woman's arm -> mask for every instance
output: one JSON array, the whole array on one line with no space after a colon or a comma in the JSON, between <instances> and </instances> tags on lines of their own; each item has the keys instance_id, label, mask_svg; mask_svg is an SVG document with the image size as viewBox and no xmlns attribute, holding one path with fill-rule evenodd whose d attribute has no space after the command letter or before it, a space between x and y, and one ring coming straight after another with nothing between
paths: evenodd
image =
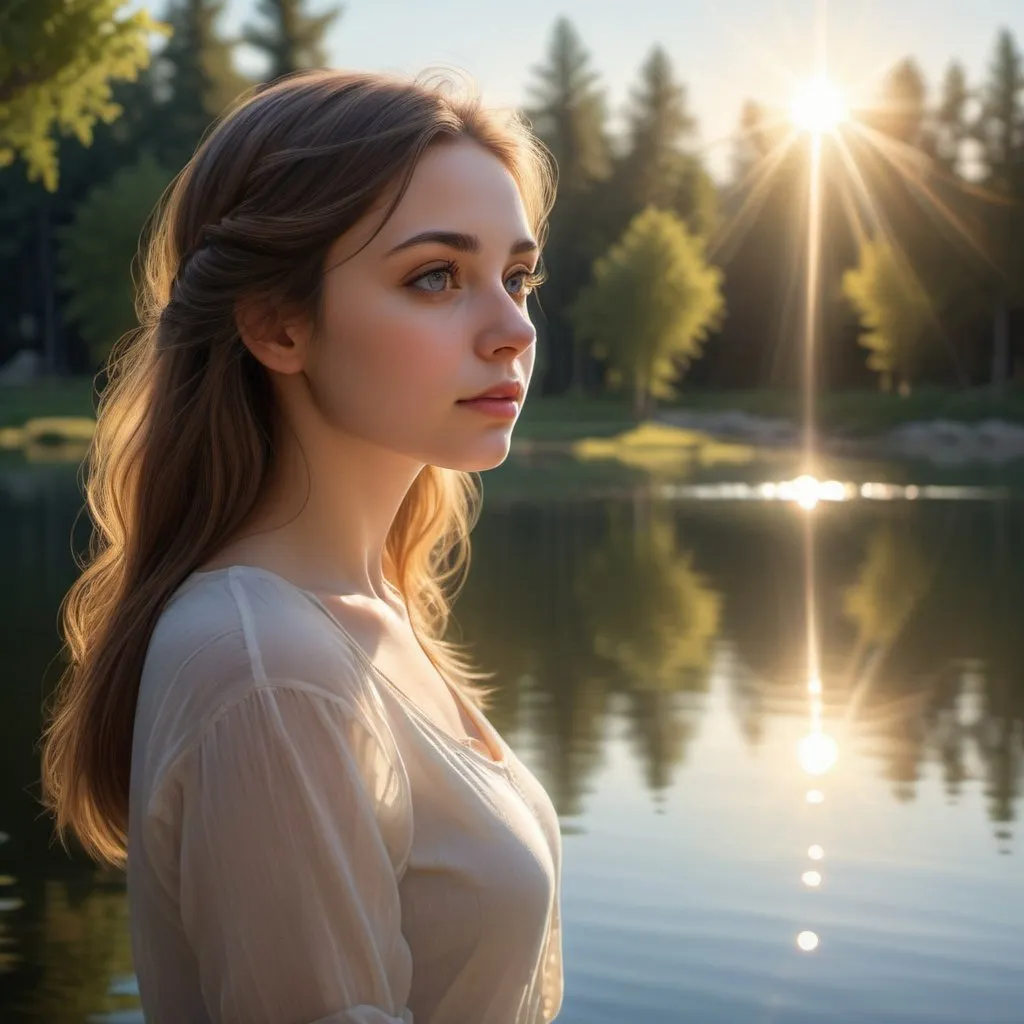
<instances>
[{"instance_id":1,"label":"woman's arm","mask_svg":"<svg viewBox=\"0 0 1024 1024\"><path fill-rule=\"evenodd\" d=\"M412 832L407 778L399 760L344 702L283 683L262 686L211 721L181 766L180 907L184 928L197 958L203 996L212 1020L220 1024L414 1024L407 1002L411 984L412 956L402 933L396 861L407 855Z\"/></svg>"}]
</instances>

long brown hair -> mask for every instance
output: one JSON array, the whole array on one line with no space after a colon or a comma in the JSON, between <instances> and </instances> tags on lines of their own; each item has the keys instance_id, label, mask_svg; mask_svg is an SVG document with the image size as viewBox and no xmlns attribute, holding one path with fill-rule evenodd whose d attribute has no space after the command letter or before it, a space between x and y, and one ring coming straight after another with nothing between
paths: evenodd
<instances>
[{"instance_id":1,"label":"long brown hair","mask_svg":"<svg viewBox=\"0 0 1024 1024\"><path fill-rule=\"evenodd\" d=\"M384 75L318 70L294 75L248 94L216 125L172 183L150 219L138 306L140 327L113 346L87 461L86 502L94 524L86 564L61 604L62 633L70 662L58 684L43 736L43 802L54 814L61 843L70 829L92 859L122 867L126 860L131 748L140 676L152 630L168 599L184 580L223 546L254 506L271 466L276 409L268 373L240 341L233 312L239 297L256 295L317 315L327 249L397 185L390 216L428 146L470 137L501 159L516 181L533 228L542 243L554 195L554 169L548 154L519 113L484 108L477 95L455 89L445 77L410 82ZM465 652L444 639L452 603L469 567L469 535L480 509L479 476L428 465L421 471L396 515L384 551L385 573L408 604L411 620L432 662L480 706L489 692L472 683L493 674L474 671Z\"/></svg>"}]
</instances>

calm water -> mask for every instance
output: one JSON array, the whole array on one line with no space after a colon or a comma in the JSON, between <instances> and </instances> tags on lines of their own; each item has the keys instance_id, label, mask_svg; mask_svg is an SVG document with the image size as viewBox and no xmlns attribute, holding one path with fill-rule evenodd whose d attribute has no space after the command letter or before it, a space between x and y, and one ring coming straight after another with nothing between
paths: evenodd
<instances>
[{"instance_id":1,"label":"calm water","mask_svg":"<svg viewBox=\"0 0 1024 1024\"><path fill-rule=\"evenodd\" d=\"M502 688L491 719L549 788L563 823L566 999L560 1023L689 1022L1024 1022L1024 878L1020 827L1024 701L1024 503L990 492L823 504L816 509L815 609L820 640L821 698L808 690L802 512L790 504L758 500L743 490L661 491L635 472L601 473L560 462L511 464L485 476L486 510L475 533L473 573L455 610L464 635ZM35 804L40 697L58 674L57 605L74 577L70 534L80 503L73 466L0 466L1 651L0 727L0 1018L5 1022L137 1021L123 880L66 859ZM925 471L862 466L851 479L929 480Z\"/></svg>"}]
</instances>

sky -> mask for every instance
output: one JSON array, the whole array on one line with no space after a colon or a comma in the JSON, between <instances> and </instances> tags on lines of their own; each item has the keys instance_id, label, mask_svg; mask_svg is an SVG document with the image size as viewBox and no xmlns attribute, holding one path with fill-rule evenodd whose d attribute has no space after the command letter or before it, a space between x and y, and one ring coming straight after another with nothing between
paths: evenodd
<instances>
[{"instance_id":1,"label":"sky","mask_svg":"<svg viewBox=\"0 0 1024 1024\"><path fill-rule=\"evenodd\" d=\"M488 101L503 106L524 103L533 67L544 60L555 20L563 14L575 24L602 80L614 128L618 125L641 64L655 43L663 44L687 90L700 129L694 141L716 177L728 177L731 157L729 141L746 98L786 107L800 80L813 75L816 17L824 7L826 51L830 75L855 103L867 100L888 68L907 55L915 57L935 92L951 59L963 62L972 86L983 80L1000 27L1010 28L1024 49L1024 0L684 0L561 0L520 0L513 4L490 0L345 0L345 10L328 35L329 62L335 66L413 74L434 66L455 67L471 75ZM222 28L233 34L251 15L254 0L228 0ZM331 0L309 0L313 12L332 7Z\"/></svg>"}]
</instances>

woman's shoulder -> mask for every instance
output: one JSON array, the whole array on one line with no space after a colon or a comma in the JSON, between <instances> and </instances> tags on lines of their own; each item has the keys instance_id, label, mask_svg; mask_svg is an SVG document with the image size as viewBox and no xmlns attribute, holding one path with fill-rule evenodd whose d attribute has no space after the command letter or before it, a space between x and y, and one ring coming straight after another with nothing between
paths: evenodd
<instances>
[{"instance_id":1,"label":"woman's shoulder","mask_svg":"<svg viewBox=\"0 0 1024 1024\"><path fill-rule=\"evenodd\" d=\"M165 745L177 746L190 740L221 710L263 686L289 687L344 704L363 717L376 717L381 706L373 677L329 615L310 595L270 572L247 566L235 566L191 575L174 591L155 625L147 651L140 684L138 713L151 731L164 733Z\"/></svg>"},{"instance_id":2,"label":"woman's shoulder","mask_svg":"<svg viewBox=\"0 0 1024 1024\"><path fill-rule=\"evenodd\" d=\"M241 785L267 761L276 772L290 759L296 768L274 778L275 800L291 785L317 785L318 767L334 774L347 766L364 778L398 869L405 863L411 843L411 791L404 764L373 677L341 632L331 628L329 615L285 580L233 567L231 571L195 574L173 593L154 631L140 689L132 757L132 798L137 832L151 857L161 864L174 864L183 794L201 802L209 786ZM260 791L253 793L253 804L270 795Z\"/></svg>"}]
</instances>

